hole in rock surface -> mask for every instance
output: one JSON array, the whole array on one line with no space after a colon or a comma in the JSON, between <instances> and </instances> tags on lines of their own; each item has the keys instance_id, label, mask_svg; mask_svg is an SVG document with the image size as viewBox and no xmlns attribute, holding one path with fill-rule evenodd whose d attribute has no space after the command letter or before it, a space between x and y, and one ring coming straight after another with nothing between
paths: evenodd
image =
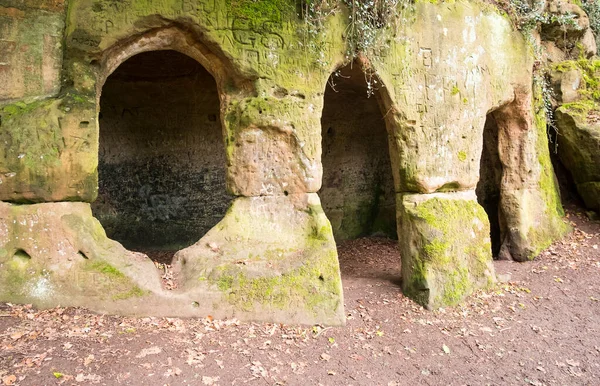
<instances>
[{"instance_id":1,"label":"hole in rock surface","mask_svg":"<svg viewBox=\"0 0 600 386\"><path fill-rule=\"evenodd\" d=\"M31 257L25 250L21 249L17 249L14 254L13 257L19 258L25 260L30 260L31 258Z\"/></svg>"},{"instance_id":2,"label":"hole in rock surface","mask_svg":"<svg viewBox=\"0 0 600 386\"><path fill-rule=\"evenodd\" d=\"M332 225L334 236L338 245L339 260L345 285L353 285L354 280L381 278L396 281L400 275L400 258L397 242L395 192L389 152L388 135L383 113L376 95L369 96L365 75L358 64L353 63L337 71L329 79L324 96L324 107L321 120L322 130L322 148L323 182L319 195L325 212Z\"/></svg>"},{"instance_id":3,"label":"hole in rock surface","mask_svg":"<svg viewBox=\"0 0 600 386\"><path fill-rule=\"evenodd\" d=\"M196 242L224 216L232 198L226 191L225 175L226 161L222 137L221 122L214 118L220 116L220 105L215 80L200 64L191 58L175 51L153 51L139 54L122 63L106 81L100 99L99 194L92 210L106 230L109 237L122 243L126 248L144 252L162 262L170 262L173 252Z\"/></svg>"},{"instance_id":4,"label":"hole in rock surface","mask_svg":"<svg viewBox=\"0 0 600 386\"><path fill-rule=\"evenodd\" d=\"M501 247L504 221L500 206L502 171L502 164L500 160L499 149L499 142L498 138L499 132L497 123L492 113L487 115L483 134L483 149L480 161L480 179L476 188L477 199L479 204L483 207L488 217L490 225L490 232L493 258L497 258Z\"/></svg>"}]
</instances>

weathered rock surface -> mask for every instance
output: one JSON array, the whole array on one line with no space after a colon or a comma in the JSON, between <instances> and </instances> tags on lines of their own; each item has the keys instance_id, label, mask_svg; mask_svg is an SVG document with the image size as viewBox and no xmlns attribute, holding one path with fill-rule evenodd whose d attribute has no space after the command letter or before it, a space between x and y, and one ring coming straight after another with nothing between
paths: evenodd
<instances>
[{"instance_id":1,"label":"weathered rock surface","mask_svg":"<svg viewBox=\"0 0 600 386\"><path fill-rule=\"evenodd\" d=\"M0 159L0 198L4 201L25 203L30 202L79 201L92 202L97 194L97 180L98 146L96 113L93 101L81 96L73 94L59 99L48 99L27 104L19 103L8 105L0 109Z\"/></svg>"},{"instance_id":2,"label":"weathered rock surface","mask_svg":"<svg viewBox=\"0 0 600 386\"><path fill-rule=\"evenodd\" d=\"M51 307L63 304L90 307L95 310L113 312L131 307L132 314L141 308L145 297L154 291L161 291L160 279L152 262L145 255L128 251L118 243L107 238L100 224L92 216L89 204L79 203L47 203L32 205L16 205L0 202L0 301L31 302L40 307Z\"/></svg>"},{"instance_id":3,"label":"weathered rock surface","mask_svg":"<svg viewBox=\"0 0 600 386\"><path fill-rule=\"evenodd\" d=\"M474 191L452 193L416 194L399 195L398 200L401 206L399 217L399 231L402 262L402 281L403 291L425 307L432 308L456 304L476 289L489 287L496 281L492 261L489 222L483 208L478 205Z\"/></svg>"},{"instance_id":4,"label":"weathered rock surface","mask_svg":"<svg viewBox=\"0 0 600 386\"><path fill-rule=\"evenodd\" d=\"M587 207L591 209L600 210L599 192L600 180L600 122L589 120L587 115L594 112L586 109L581 110L577 108L577 104L567 105L560 106L556 113L556 119L560 134L558 141L559 148L558 153L561 161L570 172L576 184L577 190L583 199Z\"/></svg>"},{"instance_id":5,"label":"weathered rock surface","mask_svg":"<svg viewBox=\"0 0 600 386\"><path fill-rule=\"evenodd\" d=\"M570 230L561 218L564 214L560 200L557 182L551 164L546 127L546 114L539 85L535 91L527 87L517 91L513 102L493 112L494 118L498 127L498 135L499 157L502 164L502 181L500 187L500 213L503 236L500 253L501 257L518 261L532 260L555 240L565 235Z\"/></svg>"},{"instance_id":6,"label":"weathered rock surface","mask_svg":"<svg viewBox=\"0 0 600 386\"><path fill-rule=\"evenodd\" d=\"M313 323L316 319L328 324L344 324L343 295L337 254L330 225L322 209L317 195L313 193L280 197L241 197L236 199L224 219L194 245L178 252L174 260L174 269L178 274L180 286L186 291L196 291L201 282L219 290L228 304L218 307L229 307L248 312L255 318L264 319L266 314L279 321L283 318L302 323Z\"/></svg>"},{"instance_id":7,"label":"weathered rock surface","mask_svg":"<svg viewBox=\"0 0 600 386\"><path fill-rule=\"evenodd\" d=\"M27 302L43 308L62 305L85 306L95 311L130 315L191 316L237 317L242 319L311 324L320 323L339 325L344 323L343 298L337 255L330 226L320 207L318 197L313 194L289 198L284 204L272 198L239 198L220 224L194 246L180 252L178 262L181 275L181 289L169 291L162 288L158 271L147 255L128 251L118 243L107 238L99 222L92 217L89 203L48 203L29 205L0 204L0 302Z\"/></svg>"},{"instance_id":8,"label":"weathered rock surface","mask_svg":"<svg viewBox=\"0 0 600 386\"><path fill-rule=\"evenodd\" d=\"M27 99L54 96L58 94L61 84L60 72L63 59L63 35L65 28L65 12L66 8L64 0L22 1L5 0L0 5L0 105L4 102L23 98Z\"/></svg>"},{"instance_id":9,"label":"weathered rock surface","mask_svg":"<svg viewBox=\"0 0 600 386\"><path fill-rule=\"evenodd\" d=\"M16 225L25 214L43 207L11 206L5 202L93 201L97 194L97 171L111 179L95 208L102 220L118 218L136 200L150 205L121 217L122 235L165 227L164 245L183 230L196 239L224 213L208 210L209 215L199 216L201 206L223 210L228 203L214 192L237 195L223 219L194 245L179 252L176 259L181 289L167 294L154 284L144 287L145 275L156 276L146 258L121 269L124 278L150 294L130 303L159 315L195 315L206 313L272 321L343 324L343 300L332 230L315 192L336 196L330 178L323 185L323 131L324 91L332 73L356 60L381 113L377 128L386 130L387 140L379 138L369 151L389 152L389 162L381 153L376 158L391 165L393 184L386 178L384 200L379 193L366 194L361 181L374 181L380 167L369 169L352 157L354 145L348 144L347 186L356 185L359 189L344 191L349 205L332 203L349 220L349 208L359 212L376 202L390 209L395 195L406 292L430 308L456 303L473 290L492 283L489 219L472 194L481 176L488 179L498 215L494 223L503 254L519 261L530 259L566 231L548 153L543 111L538 90L532 90L534 59L528 42L504 14L489 5L470 2L417 2L399 10L397 22L372 27L371 41L356 42L345 5L322 15L303 14L302 21L294 4L287 1L149 1L71 0L66 18L63 69L59 77L49 76L52 92L34 91L36 96L53 97L38 101L24 99L4 107L0 113L0 198L14 222L1 220L14 245L6 249L5 261L17 267L35 264L37 270L48 264L13 240L28 231ZM131 93L112 89L110 77L128 66L128 58L151 51L175 50L198 62L215 81L193 86L194 92L182 92L191 73L159 70L133 82L143 91L134 102ZM91 239L109 264L129 254L107 240L87 211L77 217L94 229L49 223L68 236L43 238L44 243L58 251L62 241L68 239L77 255L80 238ZM494 120L496 132L485 148L496 164L482 163L485 122ZM163 197L184 197L175 201L149 198L146 185L167 191ZM164 215L161 223L147 224L143 208ZM24 25L11 4L9 19L12 31ZM186 179L197 182L197 190L168 187ZM176 208L188 208L193 214L182 220ZM86 304L84 295L61 304ZM359 112L339 115L340 125ZM28 278L17 288L27 288L38 279ZM110 310L129 312L119 301ZM199 191L210 184L205 203ZM222 145L216 131L202 132L206 128L221 129ZM56 95L56 79L62 79L60 95ZM22 302L34 295L20 290ZM26 98L29 94L20 92L7 98ZM344 224L332 215L337 231ZM22 84L11 74L10 84ZM157 81L157 76L178 78ZM349 227L346 234L360 234ZM343 148L334 159L342 160ZM545 35L555 37L550 28Z\"/></svg>"},{"instance_id":10,"label":"weathered rock surface","mask_svg":"<svg viewBox=\"0 0 600 386\"><path fill-rule=\"evenodd\" d=\"M581 59L577 61L568 61L560 63L554 66L553 77L555 84L559 85L561 90L567 88L569 92L566 98L564 91L559 100L562 105L555 111L556 123L558 134L558 156L560 160L570 173L576 185L577 190L583 199L586 206L591 209L600 210L600 203L598 198L600 178L600 90L599 86L600 72L600 60L585 60ZM576 75L577 81L572 80Z\"/></svg>"}]
</instances>

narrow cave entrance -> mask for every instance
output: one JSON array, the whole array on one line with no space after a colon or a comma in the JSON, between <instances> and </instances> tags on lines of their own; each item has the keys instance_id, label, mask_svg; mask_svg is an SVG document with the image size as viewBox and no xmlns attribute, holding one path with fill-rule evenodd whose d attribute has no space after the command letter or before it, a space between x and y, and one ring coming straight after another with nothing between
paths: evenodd
<instances>
[{"instance_id":1,"label":"narrow cave entrance","mask_svg":"<svg viewBox=\"0 0 600 386\"><path fill-rule=\"evenodd\" d=\"M225 180L226 162L220 119L220 104L215 79L195 60L179 52L167 50L147 52L136 55L122 63L108 78L102 89L99 118L100 133L99 146L99 195L93 206L94 213L106 230L109 237L122 243L126 248L147 253L157 261L168 263L174 252L196 242L223 217L232 199L227 193Z\"/></svg>"},{"instance_id":2,"label":"narrow cave entrance","mask_svg":"<svg viewBox=\"0 0 600 386\"><path fill-rule=\"evenodd\" d=\"M487 214L489 220L492 251L492 256L497 259L500 251L505 225L500 205L502 173L503 171L499 151L499 131L497 123L493 113L489 113L486 118L483 134L483 149L480 161L480 178L476 188L476 193L478 202L484 209Z\"/></svg>"},{"instance_id":3,"label":"narrow cave entrance","mask_svg":"<svg viewBox=\"0 0 600 386\"><path fill-rule=\"evenodd\" d=\"M319 193L324 210L331 223L338 250L342 274L346 277L370 277L396 281L400 271L400 260L397 243L395 192L389 152L388 133L378 94L380 85L375 78L370 80L373 89L369 89L366 77L359 65L352 63L331 74L324 95L324 106L321 120L322 130L322 154L323 174L322 187Z\"/></svg>"}]
</instances>

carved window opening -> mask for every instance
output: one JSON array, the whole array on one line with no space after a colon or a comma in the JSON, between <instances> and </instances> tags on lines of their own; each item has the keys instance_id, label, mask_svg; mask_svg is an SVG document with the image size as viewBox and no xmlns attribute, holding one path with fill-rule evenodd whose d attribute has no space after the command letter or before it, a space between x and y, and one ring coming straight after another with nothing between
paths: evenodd
<instances>
[{"instance_id":1,"label":"carved window opening","mask_svg":"<svg viewBox=\"0 0 600 386\"><path fill-rule=\"evenodd\" d=\"M126 248L145 252L162 251L172 252L188 246L197 241L224 216L232 198L226 191L226 162L220 117L220 104L215 79L195 60L176 51L167 50L146 52L136 55L125 61L107 78L101 93L99 119L100 132L99 159L99 195L93 206L94 215L99 219L110 237L122 243ZM172 253L157 253L167 262Z\"/></svg>"},{"instance_id":2,"label":"carved window opening","mask_svg":"<svg viewBox=\"0 0 600 386\"><path fill-rule=\"evenodd\" d=\"M476 188L478 202L484 209L487 214L490 225L490 230L492 254L494 258L498 258L506 226L500 203L501 199L501 187L503 168L500 158L499 149L499 131L497 123L493 113L487 114L483 135L483 149L480 161L480 178Z\"/></svg>"}]
</instances>

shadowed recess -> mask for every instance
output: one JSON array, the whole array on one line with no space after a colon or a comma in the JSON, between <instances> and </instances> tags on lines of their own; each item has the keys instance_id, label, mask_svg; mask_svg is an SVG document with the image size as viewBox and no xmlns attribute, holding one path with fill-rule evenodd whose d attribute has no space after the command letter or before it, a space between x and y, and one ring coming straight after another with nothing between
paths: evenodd
<instances>
[{"instance_id":1,"label":"shadowed recess","mask_svg":"<svg viewBox=\"0 0 600 386\"><path fill-rule=\"evenodd\" d=\"M369 96L365 75L357 64L351 64L335 72L329 79L324 98L324 107L321 120L322 128L322 143L323 183L319 193L325 212L332 224L335 240L339 241L374 235L397 238L396 227L395 194L388 145L388 136L384 119L375 95Z\"/></svg>"},{"instance_id":2,"label":"shadowed recess","mask_svg":"<svg viewBox=\"0 0 600 386\"><path fill-rule=\"evenodd\" d=\"M502 241L502 229L504 221L501 211L500 205L502 172L502 164L500 160L498 139L499 131L494 115L491 113L487 115L483 135L483 149L480 162L480 179L476 187L476 191L478 202L484 209L488 217L490 224L492 254L496 259L499 253Z\"/></svg>"},{"instance_id":3,"label":"shadowed recess","mask_svg":"<svg viewBox=\"0 0 600 386\"><path fill-rule=\"evenodd\" d=\"M137 55L122 63L104 84L100 101L99 196L93 207L94 214L106 229L108 236L120 242L129 249L146 250L176 250L190 245L198 240L224 216L232 197L226 193L225 174L226 160L223 146L219 99L215 79L196 61L176 51L154 51Z\"/></svg>"}]
</instances>

